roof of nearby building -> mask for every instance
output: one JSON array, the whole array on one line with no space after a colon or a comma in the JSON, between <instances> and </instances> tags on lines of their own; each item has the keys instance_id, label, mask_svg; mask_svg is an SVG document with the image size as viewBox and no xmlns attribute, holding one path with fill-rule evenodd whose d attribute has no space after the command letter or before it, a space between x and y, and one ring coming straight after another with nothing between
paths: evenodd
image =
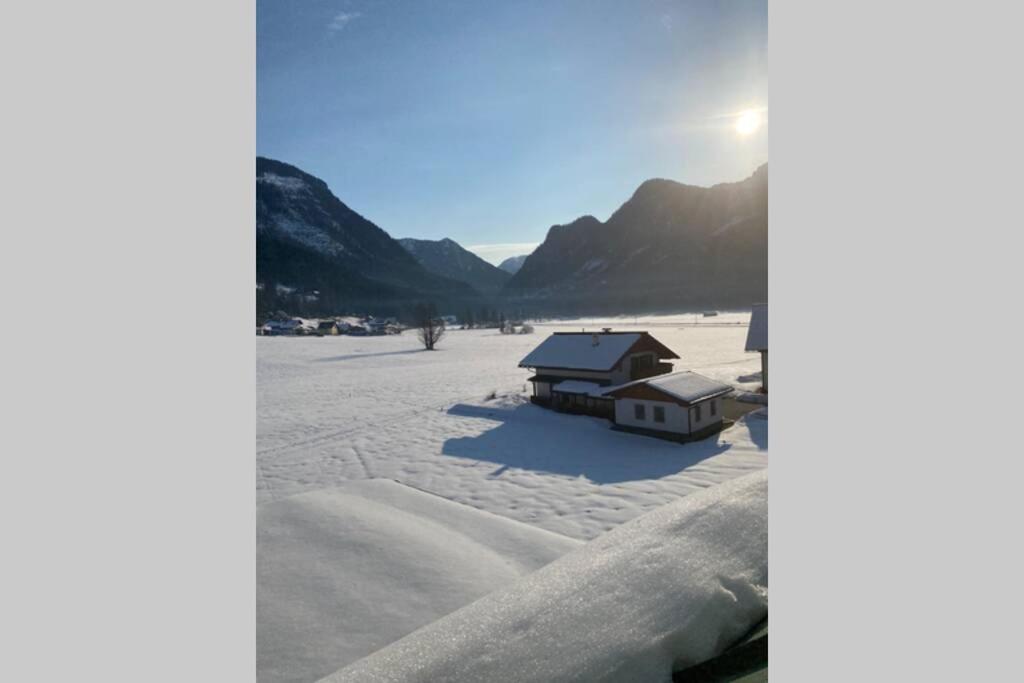
<instances>
[{"instance_id":1,"label":"roof of nearby building","mask_svg":"<svg viewBox=\"0 0 1024 683\"><path fill-rule=\"evenodd\" d=\"M757 304L753 306L746 342L745 350L750 351L766 351L768 347L768 313L767 304Z\"/></svg>"},{"instance_id":2,"label":"roof of nearby building","mask_svg":"<svg viewBox=\"0 0 1024 683\"><path fill-rule=\"evenodd\" d=\"M678 356L646 332L604 332L596 333L584 332L566 333L556 332L546 339L519 363L520 367L571 369L575 370L608 371L639 341L644 338L660 349L662 358L678 358Z\"/></svg>"},{"instance_id":3,"label":"roof of nearby building","mask_svg":"<svg viewBox=\"0 0 1024 683\"><path fill-rule=\"evenodd\" d=\"M733 387L691 371L682 371L634 381L616 387L604 389L605 393L613 396L623 389L641 384L645 384L686 403L694 403L729 393L733 391Z\"/></svg>"},{"instance_id":4,"label":"roof of nearby building","mask_svg":"<svg viewBox=\"0 0 1024 683\"><path fill-rule=\"evenodd\" d=\"M605 387L595 382L591 382L576 380L566 380L556 384L551 387L551 391L568 394L581 394L596 397L603 397Z\"/></svg>"},{"instance_id":5,"label":"roof of nearby building","mask_svg":"<svg viewBox=\"0 0 1024 683\"><path fill-rule=\"evenodd\" d=\"M329 329L333 327L338 323L332 320L326 320L324 321L320 321L318 325L318 329Z\"/></svg>"}]
</instances>

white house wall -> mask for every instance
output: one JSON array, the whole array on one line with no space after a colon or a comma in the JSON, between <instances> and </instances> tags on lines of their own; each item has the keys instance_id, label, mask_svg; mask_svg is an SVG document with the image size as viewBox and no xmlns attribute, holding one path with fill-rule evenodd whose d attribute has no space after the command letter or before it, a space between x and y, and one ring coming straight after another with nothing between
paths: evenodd
<instances>
[{"instance_id":1,"label":"white house wall","mask_svg":"<svg viewBox=\"0 0 1024 683\"><path fill-rule=\"evenodd\" d=\"M627 398L615 399L615 422L620 425L685 434L689 433L687 412L685 408L675 403ZM663 407L665 411L665 423L654 422L653 410L655 406ZM635 407L638 403L645 406L645 420L639 420L635 418Z\"/></svg>"},{"instance_id":2,"label":"white house wall","mask_svg":"<svg viewBox=\"0 0 1024 683\"><path fill-rule=\"evenodd\" d=\"M611 374L607 372L556 369L537 367L534 372L538 375L544 376L561 377L584 380L607 381L612 379Z\"/></svg>"},{"instance_id":3,"label":"white house wall","mask_svg":"<svg viewBox=\"0 0 1024 683\"><path fill-rule=\"evenodd\" d=\"M654 365L660 362L654 352L647 351L625 356L610 372L606 371L573 370L539 367L534 368L536 375L560 377L607 382L611 385L619 385L631 381L630 373L632 357L651 356Z\"/></svg>"},{"instance_id":4,"label":"white house wall","mask_svg":"<svg viewBox=\"0 0 1024 683\"><path fill-rule=\"evenodd\" d=\"M692 431L697 431L722 421L721 408L722 410L721 399L716 398L709 401L700 402L701 420L692 420L695 409L694 405L688 409ZM716 414L711 417L711 403L715 404Z\"/></svg>"},{"instance_id":5,"label":"white house wall","mask_svg":"<svg viewBox=\"0 0 1024 683\"><path fill-rule=\"evenodd\" d=\"M721 409L722 411L721 399L715 399L701 403L701 421L692 420L694 407L687 408L672 402L666 402L628 398L615 399L615 422L622 425L650 429L668 431L681 434L695 432L722 421ZM654 422L653 411L654 406L665 407L666 419L664 423ZM635 419L635 408L637 404L645 405L645 420ZM716 407L716 415L710 416L710 405L713 401Z\"/></svg>"}]
</instances>

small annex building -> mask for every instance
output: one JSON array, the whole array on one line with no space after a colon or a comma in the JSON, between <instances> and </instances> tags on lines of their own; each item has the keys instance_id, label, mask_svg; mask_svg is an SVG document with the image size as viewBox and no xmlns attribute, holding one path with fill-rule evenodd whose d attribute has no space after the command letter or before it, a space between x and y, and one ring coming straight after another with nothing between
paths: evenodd
<instances>
[{"instance_id":1,"label":"small annex building","mask_svg":"<svg viewBox=\"0 0 1024 683\"><path fill-rule=\"evenodd\" d=\"M608 390L606 395L614 400L614 423L618 429L680 440L701 439L720 430L724 427L722 412L721 399L733 391L733 387L691 371L684 371L634 381Z\"/></svg>"},{"instance_id":2,"label":"small annex building","mask_svg":"<svg viewBox=\"0 0 1024 683\"><path fill-rule=\"evenodd\" d=\"M519 362L519 367L530 368L536 373L527 380L533 384L532 402L564 411L614 418L614 400L603 392L606 388L641 379L671 372L672 364L663 361L680 357L645 331L635 332L618 332L605 328L600 332L555 332Z\"/></svg>"},{"instance_id":3,"label":"small annex building","mask_svg":"<svg viewBox=\"0 0 1024 683\"><path fill-rule=\"evenodd\" d=\"M762 371L762 388L766 394L768 390L768 363L767 359L768 349L768 315L767 304L757 304L753 306L745 347L745 351L760 351Z\"/></svg>"}]
</instances>

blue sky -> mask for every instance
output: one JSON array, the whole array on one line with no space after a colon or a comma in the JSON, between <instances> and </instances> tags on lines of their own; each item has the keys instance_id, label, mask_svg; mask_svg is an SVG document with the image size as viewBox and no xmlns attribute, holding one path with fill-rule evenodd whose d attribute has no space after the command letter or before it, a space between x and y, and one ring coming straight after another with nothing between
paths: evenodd
<instances>
[{"instance_id":1,"label":"blue sky","mask_svg":"<svg viewBox=\"0 0 1024 683\"><path fill-rule=\"evenodd\" d=\"M527 252L544 238L549 227L589 213L604 221L644 180L658 176L701 186L743 179L768 158L767 1L571 0L523 1L257 0L257 152L293 164L323 179L342 201L396 237L451 238L495 262L508 255ZM745 136L736 131L737 113L757 109L763 125Z\"/></svg>"}]
</instances>

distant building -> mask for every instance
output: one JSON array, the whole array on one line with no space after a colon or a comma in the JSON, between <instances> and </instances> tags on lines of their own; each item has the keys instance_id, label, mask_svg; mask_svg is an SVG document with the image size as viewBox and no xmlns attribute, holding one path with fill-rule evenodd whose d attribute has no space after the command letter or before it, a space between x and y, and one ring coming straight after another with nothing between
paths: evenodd
<instances>
[{"instance_id":1,"label":"distant building","mask_svg":"<svg viewBox=\"0 0 1024 683\"><path fill-rule=\"evenodd\" d=\"M766 394L768 390L768 311L767 304L758 304L753 306L745 347L745 351L759 351L761 356L762 376L762 387Z\"/></svg>"},{"instance_id":2,"label":"distant building","mask_svg":"<svg viewBox=\"0 0 1024 683\"><path fill-rule=\"evenodd\" d=\"M607 328L601 332L555 333L550 336L520 362L519 367L532 368L536 373L528 379L533 385L532 402L570 412L576 412L612 418L614 414L613 400L602 393L604 388L671 372L672 364L661 361L680 357L646 332L613 332Z\"/></svg>"},{"instance_id":3,"label":"distant building","mask_svg":"<svg viewBox=\"0 0 1024 683\"><path fill-rule=\"evenodd\" d=\"M719 431L723 426L721 398L734 391L732 387L690 371L683 371L635 381L606 390L605 395L614 399L614 423L618 429L674 439L699 439Z\"/></svg>"},{"instance_id":4,"label":"distant building","mask_svg":"<svg viewBox=\"0 0 1024 683\"><path fill-rule=\"evenodd\" d=\"M333 320L323 320L318 323L316 331L317 334L323 336L335 336L341 333L337 322Z\"/></svg>"},{"instance_id":5,"label":"distant building","mask_svg":"<svg viewBox=\"0 0 1024 683\"><path fill-rule=\"evenodd\" d=\"M263 335L268 336L292 336L300 333L302 329L302 321L297 319L289 320L271 320L266 322L262 327Z\"/></svg>"}]
</instances>

